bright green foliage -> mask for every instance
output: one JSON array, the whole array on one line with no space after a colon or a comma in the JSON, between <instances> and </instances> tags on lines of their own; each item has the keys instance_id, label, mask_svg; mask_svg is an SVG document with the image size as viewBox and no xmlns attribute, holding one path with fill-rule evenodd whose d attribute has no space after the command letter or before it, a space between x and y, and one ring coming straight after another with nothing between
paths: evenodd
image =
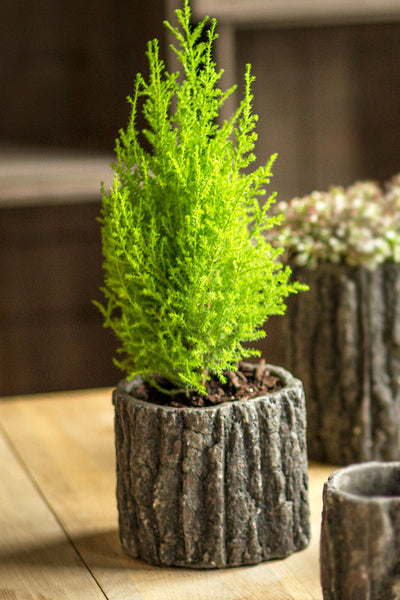
<instances>
[{"instance_id":1,"label":"bright green foliage","mask_svg":"<svg viewBox=\"0 0 400 600\"><path fill-rule=\"evenodd\" d=\"M167 73L160 58L157 39L149 43L147 53L150 69L149 81L137 74L133 97L129 98L132 108L130 122L117 141L114 185L109 194L103 190L102 231L105 277L105 306L101 307L106 325L112 328L120 341L122 358L117 363L129 378L139 374L155 386L155 375L167 378L176 389L205 391L204 384L211 372L223 379L223 370L236 368L238 359L259 353L243 347L243 342L255 340L266 335L260 328L271 314L283 314L285 309L283 299L301 286L289 282L290 270L277 262L278 251L265 241L263 231L272 227L280 218L268 216L268 208L274 200L274 194L262 205L258 202L270 177L274 156L263 166L250 173L244 169L254 160L255 125L257 117L252 114L251 74L249 65L245 75L245 95L235 115L219 126L216 119L221 106L233 89L223 94L217 86L220 75L212 59L212 46L216 37L214 21L206 27L207 18L195 28L191 29L189 2L185 0L183 10L176 11L180 27L176 28L166 23L177 39L178 45L175 51L183 69L182 75ZM151 146L151 152L144 151L136 124L136 116L140 106L147 122L147 129L142 132Z\"/></svg>"}]
</instances>

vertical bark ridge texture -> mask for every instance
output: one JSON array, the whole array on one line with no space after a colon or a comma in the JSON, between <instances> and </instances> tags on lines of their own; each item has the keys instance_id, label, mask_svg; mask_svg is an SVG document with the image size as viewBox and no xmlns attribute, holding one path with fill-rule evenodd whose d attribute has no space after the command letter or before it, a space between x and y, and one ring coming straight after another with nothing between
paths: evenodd
<instances>
[{"instance_id":1,"label":"vertical bark ridge texture","mask_svg":"<svg viewBox=\"0 0 400 600\"><path fill-rule=\"evenodd\" d=\"M310 538L304 396L301 382L282 369L268 366L285 384L283 389L270 395L250 400L228 403L208 408L175 408L155 405L133 398L135 383L122 383L114 393L117 466L117 493L122 544L128 553L153 564L209 568L251 564L288 555L306 546Z\"/></svg>"},{"instance_id":2,"label":"vertical bark ridge texture","mask_svg":"<svg viewBox=\"0 0 400 600\"><path fill-rule=\"evenodd\" d=\"M398 567L400 548L400 463L365 463L346 468L332 474L324 488L324 503L321 536L321 552L320 556L321 580L324 600L398 600L400 596L400 577Z\"/></svg>"},{"instance_id":3,"label":"vertical bark ridge texture","mask_svg":"<svg viewBox=\"0 0 400 600\"><path fill-rule=\"evenodd\" d=\"M307 428L309 457L315 460L343 464L372 460L400 460L400 264L385 264L371 271L362 267L322 264L314 270L294 267L294 277L309 284L310 291L288 301L288 309L283 322L283 333L285 352L285 366L303 381L307 403Z\"/></svg>"}]
</instances>

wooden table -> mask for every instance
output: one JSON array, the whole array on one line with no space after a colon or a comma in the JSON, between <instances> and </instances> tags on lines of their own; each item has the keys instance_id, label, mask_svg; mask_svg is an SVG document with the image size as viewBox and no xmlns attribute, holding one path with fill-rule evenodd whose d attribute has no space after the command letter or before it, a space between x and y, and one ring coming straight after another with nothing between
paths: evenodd
<instances>
[{"instance_id":1,"label":"wooden table","mask_svg":"<svg viewBox=\"0 0 400 600\"><path fill-rule=\"evenodd\" d=\"M113 425L111 390L104 389L1 399L0 404L0 600L90 600L94 599L127 600L321 600L318 555L322 485L334 467L315 465L310 466L310 495L312 514L313 538L310 547L284 560L247 567L209 571L157 568L130 558L121 550L118 538L115 493L115 479Z\"/></svg>"}]
</instances>

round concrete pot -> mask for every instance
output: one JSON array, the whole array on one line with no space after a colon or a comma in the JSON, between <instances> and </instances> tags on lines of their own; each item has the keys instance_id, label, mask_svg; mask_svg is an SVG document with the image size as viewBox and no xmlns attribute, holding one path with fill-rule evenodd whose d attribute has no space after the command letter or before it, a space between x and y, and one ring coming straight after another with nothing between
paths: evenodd
<instances>
[{"instance_id":1,"label":"round concrete pot","mask_svg":"<svg viewBox=\"0 0 400 600\"><path fill-rule=\"evenodd\" d=\"M307 546L310 537L304 395L301 382L283 369L266 365L271 373L278 376L284 384L282 389L263 397L202 408L179 408L155 405L135 398L135 388L139 381L122 382L114 392L117 471L117 490L120 536L124 548L132 557L140 557L150 564L202 568L216 568L252 564L271 559L284 557Z\"/></svg>"},{"instance_id":2,"label":"round concrete pot","mask_svg":"<svg viewBox=\"0 0 400 600\"><path fill-rule=\"evenodd\" d=\"M321 581L324 600L395 600L400 598L400 575L399 571L400 557L400 462L371 462L351 466L337 471L331 475L324 487L320 561L321 569Z\"/></svg>"},{"instance_id":3,"label":"round concrete pot","mask_svg":"<svg viewBox=\"0 0 400 600\"><path fill-rule=\"evenodd\" d=\"M325 263L313 270L294 267L294 279L308 283L311 291L288 301L288 309L281 323L284 356L282 364L303 381L307 405L307 440L310 459L341 465L374 460L391 461L400 460L400 265L387 263L371 270L365 268Z\"/></svg>"}]
</instances>

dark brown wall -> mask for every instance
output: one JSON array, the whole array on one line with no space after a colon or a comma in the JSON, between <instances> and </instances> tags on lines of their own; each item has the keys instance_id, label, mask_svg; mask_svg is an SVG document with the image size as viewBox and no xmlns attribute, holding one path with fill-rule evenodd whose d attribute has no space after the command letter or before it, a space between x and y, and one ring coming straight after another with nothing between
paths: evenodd
<instances>
[{"instance_id":1,"label":"dark brown wall","mask_svg":"<svg viewBox=\"0 0 400 600\"><path fill-rule=\"evenodd\" d=\"M277 150L279 156L272 185L282 199L334 184L348 184L359 178L385 179L400 170L400 23L307 28L242 30L236 34L238 75L243 74L245 63L252 62L255 75L255 111L260 115L257 150L260 162ZM0 11L0 142L111 151L118 129L126 124L129 111L125 98L131 92L136 71L146 72L145 46L148 39L158 37L163 41L164 2L160 0L131 1L97 0L1 0ZM0 209L0 394L5 394L114 384L119 374L110 364L115 344L109 332L102 329L100 318L91 304L102 282L99 228L95 220L100 206L93 202L85 205ZM269 337L259 345L272 363L279 354L279 344L272 320Z\"/></svg>"},{"instance_id":2,"label":"dark brown wall","mask_svg":"<svg viewBox=\"0 0 400 600\"><path fill-rule=\"evenodd\" d=\"M15 144L112 152L118 129L126 125L129 113L126 96L132 92L135 72L146 72L145 48L147 40L156 37L163 39L162 21L164 12L162 0L130 1L98 0L3 0L0 4L0 140L4 152ZM99 287L102 283L100 229L96 220L100 207L97 202L81 203L75 198L75 204L8 208L0 207L0 395L114 385L121 375L112 364L116 344L110 332L102 327L102 319L90 300L101 297Z\"/></svg>"},{"instance_id":3,"label":"dark brown wall","mask_svg":"<svg viewBox=\"0 0 400 600\"><path fill-rule=\"evenodd\" d=\"M91 299L103 300L99 289L102 279L101 265L100 232L96 221L100 208L98 203L90 202L84 204L0 209L0 395L16 394L114 385L122 375L112 364L116 344L110 331L103 328L100 314Z\"/></svg>"},{"instance_id":4,"label":"dark brown wall","mask_svg":"<svg viewBox=\"0 0 400 600\"><path fill-rule=\"evenodd\" d=\"M257 80L255 86L255 107L260 116L258 153L261 161L268 153L279 151L276 186L285 197L334 183L348 183L359 177L385 178L397 171L400 160L400 138L398 131L400 112L400 23L377 24L277 29L247 29L237 33L237 60L239 81L246 62L252 63ZM147 61L144 54L147 40L157 36L165 46L165 32L161 22L167 13L163 0L132 1L92 0L83 3L78 0L2 0L0 8L0 141L28 142L111 151L119 127L126 125L129 111L125 98L132 90L136 71L147 72Z\"/></svg>"},{"instance_id":5,"label":"dark brown wall","mask_svg":"<svg viewBox=\"0 0 400 600\"><path fill-rule=\"evenodd\" d=\"M377 24L238 31L237 37L238 75L244 73L245 63L250 62L256 75L254 107L260 118L258 125L258 158L264 160L273 152L279 152L273 184L282 199L309 192L314 189L323 189L333 184L348 184L359 178L385 179L400 171L400 23Z\"/></svg>"},{"instance_id":6,"label":"dark brown wall","mask_svg":"<svg viewBox=\"0 0 400 600\"><path fill-rule=\"evenodd\" d=\"M148 0L144 3L137 0L85 0L2 0L0 10L0 141L25 142L111 150L118 130L126 124L129 112L125 97L132 92L134 75L138 71L145 72L147 64L144 55L147 39L162 36L163 0Z\"/></svg>"},{"instance_id":7,"label":"dark brown wall","mask_svg":"<svg viewBox=\"0 0 400 600\"><path fill-rule=\"evenodd\" d=\"M362 177L371 177L383 180L400 171L400 28L400 24L389 24L372 27L363 27L354 32L354 70L358 77L358 83L355 87L356 107L356 116L355 120L359 135L358 140L363 150L360 171Z\"/></svg>"}]
</instances>

